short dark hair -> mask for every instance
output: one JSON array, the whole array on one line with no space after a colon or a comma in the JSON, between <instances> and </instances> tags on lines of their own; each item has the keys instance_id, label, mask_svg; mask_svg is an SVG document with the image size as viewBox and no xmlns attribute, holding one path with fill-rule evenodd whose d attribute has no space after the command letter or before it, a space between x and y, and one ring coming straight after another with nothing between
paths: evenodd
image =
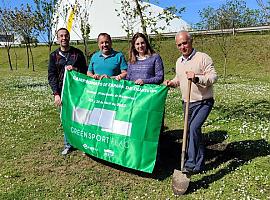
<instances>
[{"instance_id":1,"label":"short dark hair","mask_svg":"<svg viewBox=\"0 0 270 200\"><path fill-rule=\"evenodd\" d=\"M61 30L65 30L68 34L69 35L70 35L69 31L67 31L69 30L63 27L61 28L59 28L56 33L56 34L58 38L58 32Z\"/></svg>"},{"instance_id":2,"label":"short dark hair","mask_svg":"<svg viewBox=\"0 0 270 200\"><path fill-rule=\"evenodd\" d=\"M99 33L97 40L98 41L100 36L104 36L108 38L110 41L111 43L112 41L111 36L107 33Z\"/></svg>"}]
</instances>

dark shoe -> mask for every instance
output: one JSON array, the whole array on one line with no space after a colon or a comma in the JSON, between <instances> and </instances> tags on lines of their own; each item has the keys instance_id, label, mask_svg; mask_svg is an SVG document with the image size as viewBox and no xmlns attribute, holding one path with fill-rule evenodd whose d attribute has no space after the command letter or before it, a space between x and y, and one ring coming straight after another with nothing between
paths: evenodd
<instances>
[{"instance_id":1,"label":"dark shoe","mask_svg":"<svg viewBox=\"0 0 270 200\"><path fill-rule=\"evenodd\" d=\"M194 169L193 172L195 174L205 173L205 171L201 169L202 170L198 170Z\"/></svg>"},{"instance_id":2,"label":"dark shoe","mask_svg":"<svg viewBox=\"0 0 270 200\"><path fill-rule=\"evenodd\" d=\"M184 167L182 171L182 173L187 174L189 174L193 172L193 170L189 168L185 167Z\"/></svg>"},{"instance_id":3,"label":"dark shoe","mask_svg":"<svg viewBox=\"0 0 270 200\"><path fill-rule=\"evenodd\" d=\"M182 172L183 173L191 175L198 174L203 172L203 170L199 170L193 169L186 167L185 166Z\"/></svg>"}]
</instances>

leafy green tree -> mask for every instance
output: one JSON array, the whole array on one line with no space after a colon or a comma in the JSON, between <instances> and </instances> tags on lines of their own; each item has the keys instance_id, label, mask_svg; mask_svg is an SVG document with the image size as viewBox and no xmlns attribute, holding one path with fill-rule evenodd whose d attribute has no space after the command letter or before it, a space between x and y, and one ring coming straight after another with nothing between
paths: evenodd
<instances>
[{"instance_id":1,"label":"leafy green tree","mask_svg":"<svg viewBox=\"0 0 270 200\"><path fill-rule=\"evenodd\" d=\"M270 23L270 0L265 1L263 0L256 0L258 4L261 8L263 12L263 15L265 20L265 24L269 25Z\"/></svg>"},{"instance_id":2,"label":"leafy green tree","mask_svg":"<svg viewBox=\"0 0 270 200\"><path fill-rule=\"evenodd\" d=\"M53 44L56 34L53 34L53 30L55 30L59 20L59 15L55 14L56 12L57 5L58 5L57 0L34 0L34 1L36 8L34 14L37 21L37 23L35 23L35 28L41 33L40 36L43 37L44 41L46 41L47 44L49 49L49 53L51 52L51 48Z\"/></svg>"},{"instance_id":3,"label":"leafy green tree","mask_svg":"<svg viewBox=\"0 0 270 200\"><path fill-rule=\"evenodd\" d=\"M236 28L255 26L261 25L262 20L261 19L260 10L256 9L251 9L247 7L246 1L242 0L228 0L223 4L219 7L220 8L215 9L211 7L204 8L203 10L199 12L201 19L200 24L202 29L207 30L227 29Z\"/></svg>"},{"instance_id":4,"label":"leafy green tree","mask_svg":"<svg viewBox=\"0 0 270 200\"><path fill-rule=\"evenodd\" d=\"M229 50L233 44L234 36L225 30L232 29L234 35L234 29L239 28L245 27L256 26L261 25L262 20L261 19L260 11L257 9L252 9L248 8L244 0L228 0L223 4L219 8L215 9L211 7L204 8L203 10L199 12L201 19L200 24L199 22L200 27L199 28L203 30L220 30L220 34L215 36L217 40L221 50L223 54L224 60L223 77L225 78L227 74L227 63Z\"/></svg>"}]
</instances>

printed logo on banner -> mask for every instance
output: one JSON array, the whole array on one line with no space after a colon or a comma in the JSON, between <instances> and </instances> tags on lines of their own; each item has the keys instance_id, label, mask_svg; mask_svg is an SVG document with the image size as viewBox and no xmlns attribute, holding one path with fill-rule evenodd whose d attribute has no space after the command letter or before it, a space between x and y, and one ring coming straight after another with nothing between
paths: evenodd
<instances>
[{"instance_id":1,"label":"printed logo on banner","mask_svg":"<svg viewBox=\"0 0 270 200\"><path fill-rule=\"evenodd\" d=\"M94 125L98 126L102 128L102 131L108 132L125 136L130 136L131 132L132 123L118 120L115 119L116 112L114 111L109 110L105 109L95 108L91 111L86 109L80 108L74 108L73 111L73 115L72 120L79 123L87 125Z\"/></svg>"}]
</instances>

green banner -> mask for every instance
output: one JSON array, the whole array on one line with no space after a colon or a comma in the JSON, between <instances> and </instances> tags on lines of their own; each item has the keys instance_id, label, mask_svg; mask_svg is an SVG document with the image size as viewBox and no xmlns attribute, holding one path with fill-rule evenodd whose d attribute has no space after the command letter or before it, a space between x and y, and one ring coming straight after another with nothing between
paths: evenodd
<instances>
[{"instance_id":1,"label":"green banner","mask_svg":"<svg viewBox=\"0 0 270 200\"><path fill-rule=\"evenodd\" d=\"M136 85L131 81L108 79L96 80L74 71L66 71L64 81L62 96L62 108L61 117L63 126L68 142L76 148L98 158L123 166L150 173L154 170L158 142L166 98L168 90L167 87L158 85L148 84L142 86Z\"/></svg>"}]
</instances>

